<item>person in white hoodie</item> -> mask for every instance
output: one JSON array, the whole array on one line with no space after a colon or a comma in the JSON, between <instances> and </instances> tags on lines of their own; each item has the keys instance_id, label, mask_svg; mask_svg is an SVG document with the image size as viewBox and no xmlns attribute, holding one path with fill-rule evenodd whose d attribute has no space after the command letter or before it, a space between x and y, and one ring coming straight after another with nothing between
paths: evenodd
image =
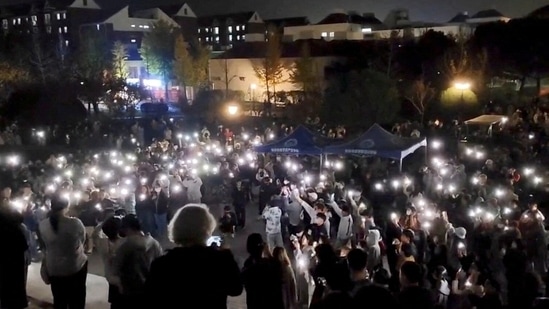
<instances>
[{"instance_id":1,"label":"person in white hoodie","mask_svg":"<svg viewBox=\"0 0 549 309\"><path fill-rule=\"evenodd\" d=\"M279 205L283 201L273 198L264 209L262 216L266 221L266 228L267 242L270 252L276 247L284 247L283 239L282 238L281 223L282 211Z\"/></svg>"},{"instance_id":2,"label":"person in white hoodie","mask_svg":"<svg viewBox=\"0 0 549 309\"><path fill-rule=\"evenodd\" d=\"M142 307L142 299L144 290L145 282L149 272L151 264L156 258L162 256L162 249L159 243L149 235L145 235L142 231L139 221L135 215L127 215L122 219L121 226L121 233L124 238L123 242L116 251L113 263L113 274L120 279L118 287L121 294L121 300L122 308L138 308Z\"/></svg>"},{"instance_id":3,"label":"person in white hoodie","mask_svg":"<svg viewBox=\"0 0 549 309\"><path fill-rule=\"evenodd\" d=\"M378 229L373 229L369 231L366 240L368 257L367 258L367 269L370 274L373 274L376 267L382 264L382 260L381 249L379 243L381 240L381 235Z\"/></svg>"},{"instance_id":4,"label":"person in white hoodie","mask_svg":"<svg viewBox=\"0 0 549 309\"><path fill-rule=\"evenodd\" d=\"M338 249L348 245L351 240L353 236L353 218L351 212L351 208L343 200L339 206L337 202L332 202L328 203L328 204L340 218L336 238L335 248Z\"/></svg>"},{"instance_id":5,"label":"person in white hoodie","mask_svg":"<svg viewBox=\"0 0 549 309\"><path fill-rule=\"evenodd\" d=\"M183 188L184 186L187 190L187 203L196 203L200 204L202 196L201 189L203 183L200 177L189 174L188 174L182 182Z\"/></svg>"}]
</instances>

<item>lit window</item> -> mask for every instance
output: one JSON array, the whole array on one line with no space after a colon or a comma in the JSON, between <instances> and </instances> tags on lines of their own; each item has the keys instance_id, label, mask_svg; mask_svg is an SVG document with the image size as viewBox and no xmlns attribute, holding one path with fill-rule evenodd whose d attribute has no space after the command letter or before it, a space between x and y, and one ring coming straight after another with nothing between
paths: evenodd
<instances>
[{"instance_id":1,"label":"lit window","mask_svg":"<svg viewBox=\"0 0 549 309\"><path fill-rule=\"evenodd\" d=\"M202 40L202 38L198 38L198 41L201 42Z\"/></svg>"},{"instance_id":2,"label":"lit window","mask_svg":"<svg viewBox=\"0 0 549 309\"><path fill-rule=\"evenodd\" d=\"M51 22L51 15L49 14L44 14L44 20L45 24L50 24Z\"/></svg>"},{"instance_id":3,"label":"lit window","mask_svg":"<svg viewBox=\"0 0 549 309\"><path fill-rule=\"evenodd\" d=\"M64 33L67 33L68 32L68 28L66 25L64 28Z\"/></svg>"},{"instance_id":4,"label":"lit window","mask_svg":"<svg viewBox=\"0 0 549 309\"><path fill-rule=\"evenodd\" d=\"M16 25L16 19L13 19L13 25Z\"/></svg>"},{"instance_id":5,"label":"lit window","mask_svg":"<svg viewBox=\"0 0 549 309\"><path fill-rule=\"evenodd\" d=\"M208 33L209 32L209 28L205 28L205 31Z\"/></svg>"},{"instance_id":6,"label":"lit window","mask_svg":"<svg viewBox=\"0 0 549 309\"><path fill-rule=\"evenodd\" d=\"M198 29L198 33L201 33L201 29L199 27Z\"/></svg>"},{"instance_id":7,"label":"lit window","mask_svg":"<svg viewBox=\"0 0 549 309\"><path fill-rule=\"evenodd\" d=\"M139 25L139 28L144 28L144 26L143 25Z\"/></svg>"},{"instance_id":8,"label":"lit window","mask_svg":"<svg viewBox=\"0 0 549 309\"><path fill-rule=\"evenodd\" d=\"M240 35L237 35L237 41L240 41Z\"/></svg>"},{"instance_id":9,"label":"lit window","mask_svg":"<svg viewBox=\"0 0 549 309\"><path fill-rule=\"evenodd\" d=\"M209 42L209 37L206 37L206 42Z\"/></svg>"},{"instance_id":10,"label":"lit window","mask_svg":"<svg viewBox=\"0 0 549 309\"><path fill-rule=\"evenodd\" d=\"M329 34L330 38L332 38L336 35L335 34L334 32L330 32Z\"/></svg>"},{"instance_id":11,"label":"lit window","mask_svg":"<svg viewBox=\"0 0 549 309\"><path fill-rule=\"evenodd\" d=\"M134 28L137 26L133 24L132 23L131 27Z\"/></svg>"},{"instance_id":12,"label":"lit window","mask_svg":"<svg viewBox=\"0 0 549 309\"><path fill-rule=\"evenodd\" d=\"M214 27L214 34L219 34L219 27Z\"/></svg>"},{"instance_id":13,"label":"lit window","mask_svg":"<svg viewBox=\"0 0 549 309\"><path fill-rule=\"evenodd\" d=\"M68 46L69 46L69 40L65 40L65 45Z\"/></svg>"},{"instance_id":14,"label":"lit window","mask_svg":"<svg viewBox=\"0 0 549 309\"><path fill-rule=\"evenodd\" d=\"M322 32L321 37L325 38L326 37L328 36L328 33L326 32Z\"/></svg>"},{"instance_id":15,"label":"lit window","mask_svg":"<svg viewBox=\"0 0 549 309\"><path fill-rule=\"evenodd\" d=\"M231 33L232 33L232 28L233 30L232 26L228 26L228 32Z\"/></svg>"},{"instance_id":16,"label":"lit window","mask_svg":"<svg viewBox=\"0 0 549 309\"><path fill-rule=\"evenodd\" d=\"M21 22L21 18L17 18L17 22L20 26Z\"/></svg>"},{"instance_id":17,"label":"lit window","mask_svg":"<svg viewBox=\"0 0 549 309\"><path fill-rule=\"evenodd\" d=\"M229 35L229 41L232 41L233 40L233 36L231 35Z\"/></svg>"},{"instance_id":18,"label":"lit window","mask_svg":"<svg viewBox=\"0 0 549 309\"><path fill-rule=\"evenodd\" d=\"M241 27L242 31L245 31L246 27L247 26L243 25Z\"/></svg>"},{"instance_id":19,"label":"lit window","mask_svg":"<svg viewBox=\"0 0 549 309\"><path fill-rule=\"evenodd\" d=\"M34 15L31 17L32 23L32 25L35 26L37 25L37 17L38 16Z\"/></svg>"},{"instance_id":20,"label":"lit window","mask_svg":"<svg viewBox=\"0 0 549 309\"><path fill-rule=\"evenodd\" d=\"M362 33L371 33L372 32L372 28L362 28Z\"/></svg>"},{"instance_id":21,"label":"lit window","mask_svg":"<svg viewBox=\"0 0 549 309\"><path fill-rule=\"evenodd\" d=\"M62 14L62 19L66 19L66 14L64 11Z\"/></svg>"},{"instance_id":22,"label":"lit window","mask_svg":"<svg viewBox=\"0 0 549 309\"><path fill-rule=\"evenodd\" d=\"M5 29L9 28L8 27L8 20L4 19L2 22L4 30Z\"/></svg>"},{"instance_id":23,"label":"lit window","mask_svg":"<svg viewBox=\"0 0 549 309\"><path fill-rule=\"evenodd\" d=\"M245 40L246 36L247 35L242 35L242 40Z\"/></svg>"},{"instance_id":24,"label":"lit window","mask_svg":"<svg viewBox=\"0 0 549 309\"><path fill-rule=\"evenodd\" d=\"M52 30L52 27L51 26L47 26L46 28L46 32L49 34L51 34Z\"/></svg>"},{"instance_id":25,"label":"lit window","mask_svg":"<svg viewBox=\"0 0 549 309\"><path fill-rule=\"evenodd\" d=\"M136 39L131 39L131 43L136 43Z\"/></svg>"},{"instance_id":26,"label":"lit window","mask_svg":"<svg viewBox=\"0 0 549 309\"><path fill-rule=\"evenodd\" d=\"M57 20L61 20L61 14L59 13L57 13Z\"/></svg>"},{"instance_id":27,"label":"lit window","mask_svg":"<svg viewBox=\"0 0 549 309\"><path fill-rule=\"evenodd\" d=\"M218 43L219 43L220 39L219 36L216 36L215 38L215 42Z\"/></svg>"},{"instance_id":28,"label":"lit window","mask_svg":"<svg viewBox=\"0 0 549 309\"><path fill-rule=\"evenodd\" d=\"M144 25L143 27L144 29L148 29L151 27L148 25Z\"/></svg>"},{"instance_id":29,"label":"lit window","mask_svg":"<svg viewBox=\"0 0 549 309\"><path fill-rule=\"evenodd\" d=\"M100 25L98 24L97 23L96 28L99 32L100 28Z\"/></svg>"},{"instance_id":30,"label":"lit window","mask_svg":"<svg viewBox=\"0 0 549 309\"><path fill-rule=\"evenodd\" d=\"M61 26L60 28L59 26L58 31L59 33L63 33Z\"/></svg>"},{"instance_id":31,"label":"lit window","mask_svg":"<svg viewBox=\"0 0 549 309\"><path fill-rule=\"evenodd\" d=\"M240 27L238 24L236 27L236 31L240 31Z\"/></svg>"}]
</instances>

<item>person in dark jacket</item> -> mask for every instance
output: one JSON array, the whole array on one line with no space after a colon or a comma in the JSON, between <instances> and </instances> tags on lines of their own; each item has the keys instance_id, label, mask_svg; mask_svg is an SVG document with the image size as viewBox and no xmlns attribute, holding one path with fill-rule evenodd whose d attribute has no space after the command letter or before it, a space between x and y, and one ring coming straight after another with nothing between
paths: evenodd
<instances>
[{"instance_id":1,"label":"person in dark jacket","mask_svg":"<svg viewBox=\"0 0 549 309\"><path fill-rule=\"evenodd\" d=\"M168 221L167 223L168 204L169 200L167 192L165 192L165 189L157 185L152 193L152 200L155 206L154 210L155 232L151 236L158 240L164 240L167 234L167 229Z\"/></svg>"},{"instance_id":2,"label":"person in dark jacket","mask_svg":"<svg viewBox=\"0 0 549 309\"><path fill-rule=\"evenodd\" d=\"M421 266L415 262L406 262L401 266L400 273L400 283L402 288L398 298L401 308L414 309L433 309L435 304L432 293L427 289L419 285L423 279L423 271Z\"/></svg>"},{"instance_id":3,"label":"person in dark jacket","mask_svg":"<svg viewBox=\"0 0 549 309\"><path fill-rule=\"evenodd\" d=\"M248 309L284 309L282 290L282 279L281 270L275 260L271 257L264 241L259 233L253 233L248 236L247 243L247 250L250 255L248 259L245 261L242 273L243 282L246 290L246 303Z\"/></svg>"},{"instance_id":4,"label":"person in dark jacket","mask_svg":"<svg viewBox=\"0 0 549 309\"><path fill-rule=\"evenodd\" d=\"M169 228L171 240L178 245L166 254L153 261L145 286L145 296L144 308L192 308L227 309L227 296L237 296L241 294L243 289L239 268L230 250L226 249L218 249L206 246L207 240L211 237L217 222L204 204L188 204L176 212Z\"/></svg>"},{"instance_id":5,"label":"person in dark jacket","mask_svg":"<svg viewBox=\"0 0 549 309\"><path fill-rule=\"evenodd\" d=\"M237 181L234 189L232 193L233 204L236 216L237 224L239 228L244 228L246 223L246 206L248 202L248 192L244 190L243 186L241 181Z\"/></svg>"},{"instance_id":6,"label":"person in dark jacket","mask_svg":"<svg viewBox=\"0 0 549 309\"><path fill-rule=\"evenodd\" d=\"M5 309L19 309L26 308L28 304L26 291L27 261L26 255L28 249L28 245L22 224L23 218L9 209L5 209L0 205L0 242L5 249L0 256L0 308Z\"/></svg>"},{"instance_id":7,"label":"person in dark jacket","mask_svg":"<svg viewBox=\"0 0 549 309\"><path fill-rule=\"evenodd\" d=\"M260 185L259 192L258 201L259 199L258 209L258 213L260 218L262 218L261 214L262 216L263 211L267 204L271 199L271 198L275 191L276 186L273 184L272 179L268 177L264 177Z\"/></svg>"}]
</instances>

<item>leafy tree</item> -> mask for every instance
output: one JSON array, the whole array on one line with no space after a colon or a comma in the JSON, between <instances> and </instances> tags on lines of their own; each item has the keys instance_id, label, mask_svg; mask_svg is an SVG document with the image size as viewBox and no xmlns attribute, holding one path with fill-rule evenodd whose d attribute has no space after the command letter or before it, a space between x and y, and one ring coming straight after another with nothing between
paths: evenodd
<instances>
[{"instance_id":1,"label":"leafy tree","mask_svg":"<svg viewBox=\"0 0 549 309\"><path fill-rule=\"evenodd\" d=\"M111 68L112 61L108 54L104 52L108 47L105 40L98 36L86 36L80 43L79 49L76 55L76 62L75 75L76 81L79 86L79 94L84 100L88 102L88 110L91 110L89 105L93 105L94 113L99 113L98 102L105 94L106 90L105 84L108 79L108 73Z\"/></svg>"},{"instance_id":2,"label":"leafy tree","mask_svg":"<svg viewBox=\"0 0 549 309\"><path fill-rule=\"evenodd\" d=\"M280 36L277 31L267 31L269 36L266 45L266 49L265 58L261 60L260 64L252 66L258 79L264 84L266 91L268 101L271 102L272 94L276 92L276 86L284 82L284 74L286 66L282 58L282 49Z\"/></svg>"},{"instance_id":3,"label":"leafy tree","mask_svg":"<svg viewBox=\"0 0 549 309\"><path fill-rule=\"evenodd\" d=\"M174 26L166 21L160 20L152 24L152 30L144 35L140 52L141 56L145 62L149 71L162 77L164 82L165 98L168 99L168 86L172 73L174 58L174 49L176 34Z\"/></svg>"},{"instance_id":4,"label":"leafy tree","mask_svg":"<svg viewBox=\"0 0 549 309\"><path fill-rule=\"evenodd\" d=\"M315 110L316 105L321 98L322 86L322 80L320 80L320 69L315 61L311 56L310 51L310 47L306 42L302 46L301 57L297 60L296 60L290 73L290 81L294 84L303 92L303 96L304 102L312 107L312 110Z\"/></svg>"},{"instance_id":5,"label":"leafy tree","mask_svg":"<svg viewBox=\"0 0 549 309\"><path fill-rule=\"evenodd\" d=\"M24 67L14 65L6 60L2 60L0 63L0 97L3 101L7 99L12 92L19 86L30 80L29 79L29 73Z\"/></svg>"},{"instance_id":6,"label":"leafy tree","mask_svg":"<svg viewBox=\"0 0 549 309\"><path fill-rule=\"evenodd\" d=\"M187 44L181 34L176 39L175 44L174 59L174 74L180 84L185 88L186 86L191 84L194 77L193 66L193 60L192 56L189 51Z\"/></svg>"},{"instance_id":7,"label":"leafy tree","mask_svg":"<svg viewBox=\"0 0 549 309\"><path fill-rule=\"evenodd\" d=\"M324 100L324 111L327 119L331 119L337 123L344 123L350 125L359 125L364 126L370 125L376 122L381 123L392 123L396 118L400 109L400 103L398 97L398 92L395 82L387 76L385 72L368 69L360 71L352 71L332 78L325 93Z\"/></svg>"},{"instance_id":8,"label":"leafy tree","mask_svg":"<svg viewBox=\"0 0 549 309\"><path fill-rule=\"evenodd\" d=\"M421 123L423 123L428 104L434 97L435 93L435 89L431 87L429 83L422 78L415 81L408 90L406 95L406 99L410 102L421 116Z\"/></svg>"},{"instance_id":9,"label":"leafy tree","mask_svg":"<svg viewBox=\"0 0 549 309\"><path fill-rule=\"evenodd\" d=\"M454 46L446 51L443 57L440 58L439 65L438 67L445 78L448 84L452 84L455 80L464 79L474 81L475 86L480 88L484 82L484 73L487 61L487 53L484 51L475 54L471 51L471 47L466 37L458 37Z\"/></svg>"},{"instance_id":10,"label":"leafy tree","mask_svg":"<svg viewBox=\"0 0 549 309\"><path fill-rule=\"evenodd\" d=\"M127 47L121 41L117 41L113 43L112 54L112 68L114 77L121 80L125 81L129 75L127 64L127 60L129 55Z\"/></svg>"}]
</instances>

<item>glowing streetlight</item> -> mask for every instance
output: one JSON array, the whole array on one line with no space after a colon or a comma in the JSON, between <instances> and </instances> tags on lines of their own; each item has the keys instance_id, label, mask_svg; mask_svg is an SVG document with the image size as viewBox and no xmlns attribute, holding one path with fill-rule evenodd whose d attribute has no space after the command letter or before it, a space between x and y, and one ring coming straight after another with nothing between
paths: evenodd
<instances>
[{"instance_id":1,"label":"glowing streetlight","mask_svg":"<svg viewBox=\"0 0 549 309\"><path fill-rule=\"evenodd\" d=\"M237 114L238 110L238 106L236 105L229 105L227 110L229 115L233 116Z\"/></svg>"},{"instance_id":2,"label":"glowing streetlight","mask_svg":"<svg viewBox=\"0 0 549 309\"><path fill-rule=\"evenodd\" d=\"M459 81L454 83L454 87L459 90L466 91L464 90L469 90L471 87L471 83L467 82Z\"/></svg>"}]
</instances>

